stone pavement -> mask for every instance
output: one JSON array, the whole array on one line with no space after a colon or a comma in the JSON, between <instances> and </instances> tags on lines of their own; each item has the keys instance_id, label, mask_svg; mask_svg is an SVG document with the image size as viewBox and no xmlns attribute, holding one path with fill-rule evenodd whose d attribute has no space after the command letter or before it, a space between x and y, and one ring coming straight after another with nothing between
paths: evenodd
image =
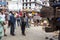
<instances>
[{"instance_id":1,"label":"stone pavement","mask_svg":"<svg viewBox=\"0 0 60 40\"><path fill-rule=\"evenodd\" d=\"M10 29L8 27L7 30L7 34L6 32L7 36L8 37L3 37L3 39L1 40L48 40L50 39L45 39L45 37L53 38L51 37L55 34L51 33L46 33L44 30L43 31L41 26L36 27L38 26L35 27L31 26L30 28L26 28L26 36L22 36L21 34L21 30L20 27L16 27L15 33L16 35L15 36L11 36L9 33ZM53 39L56 40L58 39Z\"/></svg>"}]
</instances>

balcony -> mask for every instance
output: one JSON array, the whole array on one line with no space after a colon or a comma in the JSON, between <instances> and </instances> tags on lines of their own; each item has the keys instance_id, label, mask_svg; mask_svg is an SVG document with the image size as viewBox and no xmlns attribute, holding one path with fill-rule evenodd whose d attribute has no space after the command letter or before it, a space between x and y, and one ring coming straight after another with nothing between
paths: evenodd
<instances>
[{"instance_id":1,"label":"balcony","mask_svg":"<svg viewBox=\"0 0 60 40\"><path fill-rule=\"evenodd\" d=\"M23 4L26 4L29 3L27 4L32 3L36 3L34 2L23 2Z\"/></svg>"}]
</instances>

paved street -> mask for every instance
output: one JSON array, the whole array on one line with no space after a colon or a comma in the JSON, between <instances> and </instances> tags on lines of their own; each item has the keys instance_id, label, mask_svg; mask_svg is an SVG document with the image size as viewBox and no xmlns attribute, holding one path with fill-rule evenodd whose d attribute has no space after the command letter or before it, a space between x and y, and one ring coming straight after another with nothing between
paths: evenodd
<instances>
[{"instance_id":1,"label":"paved street","mask_svg":"<svg viewBox=\"0 0 60 40\"><path fill-rule=\"evenodd\" d=\"M42 31L42 26L35 27L31 26L30 28L26 28L26 36L22 36L21 34L21 30L20 27L16 27L16 31L15 32L16 36L11 36L9 33L9 27L7 30L7 37L3 37L3 40L48 40L50 39L45 39L46 36L50 38L52 38L53 34L54 33L45 33L43 29ZM56 40L58 39L53 39Z\"/></svg>"}]
</instances>

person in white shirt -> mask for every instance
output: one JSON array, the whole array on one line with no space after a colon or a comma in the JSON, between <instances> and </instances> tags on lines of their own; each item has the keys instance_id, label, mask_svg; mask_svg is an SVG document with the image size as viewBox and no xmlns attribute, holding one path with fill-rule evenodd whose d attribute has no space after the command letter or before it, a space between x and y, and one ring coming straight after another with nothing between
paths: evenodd
<instances>
[{"instance_id":1,"label":"person in white shirt","mask_svg":"<svg viewBox=\"0 0 60 40\"><path fill-rule=\"evenodd\" d=\"M6 34L6 25L5 27L6 22L5 19L6 19L4 11L2 11L1 14L2 18L4 22L4 26L3 24L4 28L4 36L8 36Z\"/></svg>"},{"instance_id":2,"label":"person in white shirt","mask_svg":"<svg viewBox=\"0 0 60 40\"><path fill-rule=\"evenodd\" d=\"M11 14L12 16L12 11L10 11L8 17L8 26L9 28L11 24L10 19Z\"/></svg>"}]
</instances>

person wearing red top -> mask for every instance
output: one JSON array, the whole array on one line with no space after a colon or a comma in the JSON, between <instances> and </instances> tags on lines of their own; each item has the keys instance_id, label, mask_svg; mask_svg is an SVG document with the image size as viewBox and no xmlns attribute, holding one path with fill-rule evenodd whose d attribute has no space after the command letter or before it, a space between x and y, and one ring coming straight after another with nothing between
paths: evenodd
<instances>
[{"instance_id":1,"label":"person wearing red top","mask_svg":"<svg viewBox=\"0 0 60 40\"><path fill-rule=\"evenodd\" d=\"M21 12L20 10L19 15L22 16L22 11Z\"/></svg>"},{"instance_id":2,"label":"person wearing red top","mask_svg":"<svg viewBox=\"0 0 60 40\"><path fill-rule=\"evenodd\" d=\"M16 16L17 22L17 26L20 27L20 14L18 12Z\"/></svg>"}]
</instances>

